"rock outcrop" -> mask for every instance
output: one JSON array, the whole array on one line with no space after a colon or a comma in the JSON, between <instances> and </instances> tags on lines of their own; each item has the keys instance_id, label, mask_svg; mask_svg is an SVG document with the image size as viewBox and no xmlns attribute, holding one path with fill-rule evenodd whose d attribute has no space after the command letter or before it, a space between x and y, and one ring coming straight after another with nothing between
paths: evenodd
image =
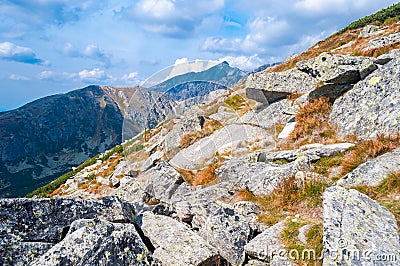
<instances>
[{"instance_id":1,"label":"rock outcrop","mask_svg":"<svg viewBox=\"0 0 400 266\"><path fill-rule=\"evenodd\" d=\"M220 260L218 254L214 248L209 245L199 236L184 225L171 218L166 216L157 215L147 212L143 214L141 227L146 237L148 237L155 248L153 257L158 260L164 265L180 265L184 266L189 265L216 265Z\"/></svg>"},{"instance_id":2,"label":"rock outcrop","mask_svg":"<svg viewBox=\"0 0 400 266\"><path fill-rule=\"evenodd\" d=\"M400 170L400 148L393 151L386 153L372 160L362 164L352 171L336 182L336 185L342 186L348 188L364 185L369 186L377 186L392 173L399 172Z\"/></svg>"},{"instance_id":3,"label":"rock outcrop","mask_svg":"<svg viewBox=\"0 0 400 266\"><path fill-rule=\"evenodd\" d=\"M326 83L341 84L354 84L363 79L376 69L377 67L371 58L339 55L327 53L323 53L315 58L305 61L297 63L296 67L301 71L305 72L318 80Z\"/></svg>"},{"instance_id":4,"label":"rock outcrop","mask_svg":"<svg viewBox=\"0 0 400 266\"><path fill-rule=\"evenodd\" d=\"M355 190L348 190L339 186L334 186L327 189L324 194L324 249L325 247L324 265L329 266L346 264L351 265L397 265L398 261L392 259L399 258L400 242L398 230L395 218L387 209L365 195Z\"/></svg>"},{"instance_id":5,"label":"rock outcrop","mask_svg":"<svg viewBox=\"0 0 400 266\"><path fill-rule=\"evenodd\" d=\"M400 131L400 59L394 59L389 62L355 85L353 89L347 92L334 103L330 117L330 120L338 129L340 137L353 134L357 135L363 138L372 138L377 136L377 134L392 134Z\"/></svg>"}]
</instances>

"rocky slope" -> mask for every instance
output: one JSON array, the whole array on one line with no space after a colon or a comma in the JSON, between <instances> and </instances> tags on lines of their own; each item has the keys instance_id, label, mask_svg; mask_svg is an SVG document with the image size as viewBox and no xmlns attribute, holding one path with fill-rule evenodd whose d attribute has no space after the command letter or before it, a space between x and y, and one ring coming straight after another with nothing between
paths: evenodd
<instances>
[{"instance_id":1,"label":"rocky slope","mask_svg":"<svg viewBox=\"0 0 400 266\"><path fill-rule=\"evenodd\" d=\"M171 118L123 143L119 147L99 155L55 190L50 185L34 193L38 196L48 195L50 199L0 199L1 263L8 265L158 265L398 265L400 254L399 223L400 176L399 85L400 40L394 41L393 34L400 32L400 24L390 20L389 25L381 25L370 35L369 27L349 30L356 46L375 50L378 40L383 46L380 56L372 57L336 52L342 49L335 36L319 44L326 49L317 48L288 61L275 69L251 74L243 85L228 91L215 91L200 99L197 105L189 107L181 115Z\"/></svg>"},{"instance_id":2,"label":"rocky slope","mask_svg":"<svg viewBox=\"0 0 400 266\"><path fill-rule=\"evenodd\" d=\"M163 82L164 86L169 91L163 92L150 91L144 88L118 88L106 86L91 86L62 95L56 95L37 100L18 109L0 114L0 196L22 196L36 188L53 180L70 169L91 157L133 137L145 129L151 128L168 118L182 113L191 106L197 104L212 91L228 89L222 83L226 82L230 84L242 78L245 73L226 64L221 64L204 72L194 73L200 78L209 78L219 83L204 81L190 82L172 86L179 76Z\"/></svg>"}]
</instances>

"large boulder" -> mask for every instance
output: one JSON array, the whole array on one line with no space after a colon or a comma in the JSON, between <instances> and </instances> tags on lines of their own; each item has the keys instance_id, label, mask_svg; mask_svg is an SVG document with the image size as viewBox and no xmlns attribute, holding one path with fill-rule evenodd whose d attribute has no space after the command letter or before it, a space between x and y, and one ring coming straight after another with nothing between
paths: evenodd
<instances>
[{"instance_id":1,"label":"large boulder","mask_svg":"<svg viewBox=\"0 0 400 266\"><path fill-rule=\"evenodd\" d=\"M387 46L395 44L400 42L400 32L397 32L392 34L376 38L369 41L369 45L365 50L381 48Z\"/></svg>"},{"instance_id":2,"label":"large boulder","mask_svg":"<svg viewBox=\"0 0 400 266\"><path fill-rule=\"evenodd\" d=\"M357 57L344 55L325 53L321 53L318 57L297 63L296 68L310 75L318 80L326 83L343 84L354 84L363 79L372 72L377 69L373 59L365 57Z\"/></svg>"},{"instance_id":3,"label":"large boulder","mask_svg":"<svg viewBox=\"0 0 400 266\"><path fill-rule=\"evenodd\" d=\"M122 201L115 197L106 197L101 200L80 200L60 198L44 199L28 199L24 198L12 199L0 199L0 251L1 259L5 259L10 264L23 264L24 261L31 259L35 256L42 254L49 248L63 239L69 228L72 222L78 219L91 219L96 218L111 221L128 221L133 220L135 214L133 208L127 203Z\"/></svg>"},{"instance_id":4,"label":"large boulder","mask_svg":"<svg viewBox=\"0 0 400 266\"><path fill-rule=\"evenodd\" d=\"M364 138L374 138L378 133L387 134L394 134L400 131L400 59L393 59L362 81L356 84L354 88L335 101L330 116L331 123L338 127L339 137L354 134Z\"/></svg>"},{"instance_id":5,"label":"large boulder","mask_svg":"<svg viewBox=\"0 0 400 266\"><path fill-rule=\"evenodd\" d=\"M219 261L219 257L215 249L211 246L197 234L191 231L188 227L169 217L160 215L156 215L150 212L146 212L143 214L141 228L145 235L151 242L155 249L153 257L158 260L164 265L180 265L184 266L189 265L216 265Z\"/></svg>"},{"instance_id":6,"label":"large boulder","mask_svg":"<svg viewBox=\"0 0 400 266\"><path fill-rule=\"evenodd\" d=\"M272 226L257 236L248 243L245 247L245 251L248 256L260 260L269 262L269 265L282 265L293 266L294 264L289 261L286 257L288 251L286 249L281 240L281 233L285 226L285 220Z\"/></svg>"},{"instance_id":7,"label":"large boulder","mask_svg":"<svg viewBox=\"0 0 400 266\"><path fill-rule=\"evenodd\" d=\"M232 159L216 170L217 175L221 181L239 183L241 188L245 188L257 196L263 196L271 194L282 183L289 178L296 175L300 171L308 170L310 161L307 156L299 156L296 160L290 163L281 165L265 162L247 162L242 158L236 159Z\"/></svg>"},{"instance_id":8,"label":"large boulder","mask_svg":"<svg viewBox=\"0 0 400 266\"><path fill-rule=\"evenodd\" d=\"M296 69L292 69L282 72L260 73L255 73L249 75L246 81L246 88L250 89L246 95L251 99L254 92L251 89L261 90L264 94L265 99L270 103L275 101L279 99L286 98L287 95L293 93L306 93L314 89L318 81L314 78ZM263 98L262 95L256 95L254 100L262 102ZM261 97L261 99L257 98Z\"/></svg>"},{"instance_id":9,"label":"large boulder","mask_svg":"<svg viewBox=\"0 0 400 266\"><path fill-rule=\"evenodd\" d=\"M399 251L400 249L398 229L394 215L375 201L363 194L355 190L348 190L339 186L334 186L327 189L324 193L323 207L324 217L324 247L325 253L323 265L327 266L334 265L375 265L379 266L398 265Z\"/></svg>"},{"instance_id":10,"label":"large boulder","mask_svg":"<svg viewBox=\"0 0 400 266\"><path fill-rule=\"evenodd\" d=\"M337 185L349 188L362 185L373 186L378 186L382 181L388 177L388 174L400 171L400 148L395 150L384 154L372 160L362 164L352 171L336 182L336 186Z\"/></svg>"},{"instance_id":11,"label":"large boulder","mask_svg":"<svg viewBox=\"0 0 400 266\"><path fill-rule=\"evenodd\" d=\"M266 130L255 126L247 125L239 125L233 124L216 131L209 136L201 139L190 146L179 151L180 152L169 161L175 167L186 169L199 169L207 165L207 162L214 157L217 153L222 154L229 150L233 150L238 147L242 143L260 141L269 137Z\"/></svg>"},{"instance_id":12,"label":"large boulder","mask_svg":"<svg viewBox=\"0 0 400 266\"><path fill-rule=\"evenodd\" d=\"M116 265L149 265L151 261L148 250L142 241L133 224L120 224L97 220L76 220L71 226L70 230L64 239L53 247L40 257L34 260L31 264L32 266L57 265L107 265L111 266Z\"/></svg>"},{"instance_id":13,"label":"large boulder","mask_svg":"<svg viewBox=\"0 0 400 266\"><path fill-rule=\"evenodd\" d=\"M217 248L223 258L224 257L231 265L242 265L245 260L245 256L244 247L248 242L251 235L251 230L248 222L234 211L233 209L226 207L220 207L216 212L209 216L201 233L209 244Z\"/></svg>"},{"instance_id":14,"label":"large boulder","mask_svg":"<svg viewBox=\"0 0 400 266\"><path fill-rule=\"evenodd\" d=\"M144 174L143 178L147 179L146 186L145 190L153 197L158 200L165 202L169 202L169 201L175 192L178 188L184 181L181 175L170 165L166 162L163 161L155 167Z\"/></svg>"}]
</instances>

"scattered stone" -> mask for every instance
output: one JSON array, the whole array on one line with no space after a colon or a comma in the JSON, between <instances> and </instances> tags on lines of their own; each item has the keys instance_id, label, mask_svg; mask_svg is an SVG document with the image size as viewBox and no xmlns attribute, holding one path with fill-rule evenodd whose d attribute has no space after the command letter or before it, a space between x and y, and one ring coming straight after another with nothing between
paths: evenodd
<instances>
[{"instance_id":1,"label":"scattered stone","mask_svg":"<svg viewBox=\"0 0 400 266\"><path fill-rule=\"evenodd\" d=\"M140 170L140 171L144 172L155 166L155 163L161 160L164 156L164 152L159 150L156 151L156 152L151 155L146 160L143 164Z\"/></svg>"},{"instance_id":2,"label":"scattered stone","mask_svg":"<svg viewBox=\"0 0 400 266\"><path fill-rule=\"evenodd\" d=\"M346 264L351 265L398 265L398 261L383 260L379 260L379 258L394 256L398 259L400 256L399 251L400 249L398 227L394 215L375 201L363 194L355 190L348 190L339 186L334 186L327 189L324 193L323 207L324 217L324 248L325 252L324 261L324 265L342 265ZM358 259L356 254L360 254Z\"/></svg>"},{"instance_id":3,"label":"scattered stone","mask_svg":"<svg viewBox=\"0 0 400 266\"><path fill-rule=\"evenodd\" d=\"M141 229L151 242L155 248L153 255L154 258L158 260L164 265L180 265L184 266L189 265L216 265L220 259L216 251L199 236L190 230L184 225L169 217L155 214L148 212L143 213Z\"/></svg>"},{"instance_id":4,"label":"scattered stone","mask_svg":"<svg viewBox=\"0 0 400 266\"><path fill-rule=\"evenodd\" d=\"M286 251L284 246L281 242L280 235L285 226L285 222L282 221L269 228L262 233L257 236L248 243L245 247L245 252L252 258L258 259L264 261L270 261L274 257L278 255L282 251Z\"/></svg>"},{"instance_id":5,"label":"scattered stone","mask_svg":"<svg viewBox=\"0 0 400 266\"><path fill-rule=\"evenodd\" d=\"M354 134L363 138L372 138L376 137L378 133L385 134L395 134L400 131L400 60L395 59L389 62L378 69L364 80L356 84L353 89L349 91L335 101L330 116L330 120L332 124L338 127L339 137L343 138L348 135Z\"/></svg>"},{"instance_id":6,"label":"scattered stone","mask_svg":"<svg viewBox=\"0 0 400 266\"><path fill-rule=\"evenodd\" d=\"M290 122L286 124L283 130L279 133L278 138L279 139L284 139L288 138L290 134L294 131L296 123L297 122Z\"/></svg>"},{"instance_id":7,"label":"scattered stone","mask_svg":"<svg viewBox=\"0 0 400 266\"><path fill-rule=\"evenodd\" d=\"M326 83L341 84L354 84L363 79L378 68L374 63L373 59L365 57L358 57L327 53L323 53L315 58L297 63L296 67L300 70L310 75L318 80Z\"/></svg>"},{"instance_id":8,"label":"scattered stone","mask_svg":"<svg viewBox=\"0 0 400 266\"><path fill-rule=\"evenodd\" d=\"M227 261L233 265L242 265L245 260L244 246L248 243L248 241L251 236L251 230L248 222L240 216L233 211L235 210L225 207L220 207L216 212L209 216L201 232L201 234L206 241L211 245L217 248L219 252Z\"/></svg>"},{"instance_id":9,"label":"scattered stone","mask_svg":"<svg viewBox=\"0 0 400 266\"><path fill-rule=\"evenodd\" d=\"M336 182L336 185L342 186L348 188L364 185L369 186L378 186L382 181L388 177L388 174L400 171L400 148L393 151L386 153L370 161L366 162L362 164L352 171Z\"/></svg>"},{"instance_id":10,"label":"scattered stone","mask_svg":"<svg viewBox=\"0 0 400 266\"><path fill-rule=\"evenodd\" d=\"M142 241L133 224L119 224L96 220L78 220L71 224L70 232L66 236L61 242L57 244L40 257L34 260L31 264L32 266L57 265L107 265L111 266L116 265L149 265L150 262L148 250Z\"/></svg>"},{"instance_id":11,"label":"scattered stone","mask_svg":"<svg viewBox=\"0 0 400 266\"><path fill-rule=\"evenodd\" d=\"M299 229L298 240L305 245L307 245L307 239L306 235L309 230L312 226L313 225L308 224L303 226Z\"/></svg>"},{"instance_id":12,"label":"scattered stone","mask_svg":"<svg viewBox=\"0 0 400 266\"><path fill-rule=\"evenodd\" d=\"M358 36L358 38L366 38L376 34L379 29L379 27L374 25L366 25L362 30Z\"/></svg>"},{"instance_id":13,"label":"scattered stone","mask_svg":"<svg viewBox=\"0 0 400 266\"><path fill-rule=\"evenodd\" d=\"M395 44L400 42L400 32L398 32L385 36L380 37L370 40L369 43L370 45L366 48L363 50L368 50L381 48L384 47Z\"/></svg>"}]
</instances>

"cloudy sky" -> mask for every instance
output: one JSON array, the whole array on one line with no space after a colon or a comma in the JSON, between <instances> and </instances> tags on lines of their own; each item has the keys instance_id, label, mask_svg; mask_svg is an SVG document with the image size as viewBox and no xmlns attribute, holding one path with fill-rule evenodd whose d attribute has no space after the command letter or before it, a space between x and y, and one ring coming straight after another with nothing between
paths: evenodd
<instances>
[{"instance_id":1,"label":"cloudy sky","mask_svg":"<svg viewBox=\"0 0 400 266\"><path fill-rule=\"evenodd\" d=\"M248 71L262 64L279 61L294 53L298 53L357 19L397 2L389 0L360 0L356 1L340 0L282 0L278 1L262 0L251 1L247 0L107 0L0 0L0 110L9 110L43 96L64 92L91 84L99 84L121 86L135 86L157 71L178 62L197 59L208 60L226 60L232 65Z\"/></svg>"}]
</instances>

